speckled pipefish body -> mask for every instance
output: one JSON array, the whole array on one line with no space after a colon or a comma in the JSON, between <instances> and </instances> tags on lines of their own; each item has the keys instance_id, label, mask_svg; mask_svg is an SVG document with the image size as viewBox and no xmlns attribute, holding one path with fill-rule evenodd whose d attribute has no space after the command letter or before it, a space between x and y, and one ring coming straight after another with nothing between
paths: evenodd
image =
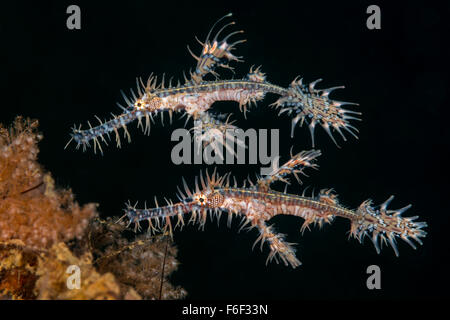
<instances>
[{"instance_id":1,"label":"speckled pipefish body","mask_svg":"<svg viewBox=\"0 0 450 320\"><path fill-rule=\"evenodd\" d=\"M321 152L316 151L310 151L297 154L283 166L275 170L271 176L266 178L261 178L254 184L238 187L236 181L232 187L230 181L230 175L220 176L214 173L210 176L206 173L206 180L200 174L200 185L196 179L195 187L192 191L183 179L184 191L179 190L179 202L175 204L167 200L167 206L160 207L139 209L129 204L126 208L124 217L128 218L130 224L134 223L136 229L140 228L140 221L148 220L150 230L157 231L161 229L172 233L171 217L178 217L175 227L184 225L186 213L192 212L190 222L195 222L204 227L208 213L220 219L220 215L224 212L228 213L228 220L230 224L234 216L242 218L241 228L258 228L259 236L255 243L261 242L261 250L264 243L268 243L270 252L267 259L267 263L274 259L295 268L301 264L297 258L292 244L286 242L283 235L277 233L267 222L274 216L280 214L297 216L303 218L304 222L301 228L302 232L312 224L317 224L321 226L325 223L331 223L335 217L340 217L350 220L351 224L350 235L361 242L365 236L369 236L379 254L383 243L390 244L398 257L396 239L400 238L416 249L412 239L422 244L421 238L426 236L426 232L422 229L428 225L424 222L413 222L418 217L401 217L402 213L407 210L410 206L395 210L387 210L387 206L394 197L391 197L379 207L374 207L370 200L365 201L355 210L346 208L338 202L337 197L331 190L323 189L315 196L296 195L271 190L270 185L276 181L283 181L288 182L287 175L301 173L306 168L316 168L314 161Z\"/></svg>"},{"instance_id":2,"label":"speckled pipefish body","mask_svg":"<svg viewBox=\"0 0 450 320\"><path fill-rule=\"evenodd\" d=\"M73 140L84 149L92 143L96 152L97 148L102 152L102 142L106 144L110 133L115 133L117 144L120 148L120 139L119 130L124 129L124 135L130 142L131 138L127 128L128 123L138 120L138 127L142 127L144 133L150 133L150 124L154 117L168 112L171 119L173 112L184 112L188 119L192 117L200 122L195 123L196 128L204 132L213 129L223 132L229 123L221 121L220 116L212 114L209 110L212 104L217 101L233 101L238 102L241 111L246 112L248 106L262 100L268 92L280 96L272 106L278 108L280 112L293 116L292 123L292 134L297 123L308 123L314 147L314 129L317 124L321 125L337 145L331 130L338 132L345 141L344 131L356 137L357 129L348 122L360 119L352 115L361 113L341 108L345 104L355 104L330 99L329 95L333 90L344 87L336 87L325 89L318 89L314 87L320 79L306 85L300 80L295 79L287 89L268 82L264 73L258 68L251 68L248 74L244 78L236 80L218 80L217 68L234 69L229 65L231 61L242 62L241 57L234 56L231 52L236 45L246 40L239 40L232 43L226 42L233 36L243 31L235 31L219 40L220 34L228 27L235 24L231 21L218 30L215 36L211 39L212 32L218 23L232 15L228 14L217 21L213 26L207 36L205 42L197 41L202 45L202 50L199 56L194 55L188 46L189 51L197 62L194 72L189 72L189 78L184 75L184 83L173 86L171 79L167 85L164 76L159 84L156 76L150 76L145 85L141 79L137 79L137 94L131 89L131 97L127 97L122 91L126 106L119 105L123 112L119 115L115 115L109 120L102 120L97 117L99 124L93 127L88 121L89 128L83 130L80 126L72 128L71 139L68 144ZM212 135L204 134L205 143L211 143ZM210 74L216 77L216 81L206 81L205 77ZM141 121L145 118L145 126ZM200 127L206 123L210 125Z\"/></svg>"}]
</instances>

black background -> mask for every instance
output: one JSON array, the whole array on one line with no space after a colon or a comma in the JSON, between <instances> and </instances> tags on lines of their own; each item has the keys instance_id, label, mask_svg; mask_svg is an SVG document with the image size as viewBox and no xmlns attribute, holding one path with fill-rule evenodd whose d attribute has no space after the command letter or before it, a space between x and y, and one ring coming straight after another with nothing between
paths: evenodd
<instances>
[{"instance_id":1,"label":"black background","mask_svg":"<svg viewBox=\"0 0 450 320\"><path fill-rule=\"evenodd\" d=\"M396 195L392 209L413 203L408 215L418 215L429 224L428 236L416 252L404 242L399 243L400 259L387 247L378 256L369 240L361 246L355 239L347 240L348 221L339 218L330 226L300 235L301 218L279 216L273 219L278 231L287 234L288 241L299 243L297 255L304 265L294 270L274 263L264 265L268 251L250 250L258 232L237 233L237 221L229 230L223 217L219 226L209 221L203 233L191 226L174 233L180 267L172 276L173 283L183 286L191 299L423 299L448 297L448 193L444 154L448 151L448 132L443 112L448 106L449 77L442 58L449 56L444 23L450 8L427 2L419 3L403 2L394 4L358 1L320 1L220 3L184 3L143 1L103 2L58 1L33 3L17 1L13 5L2 4L0 28L1 42L0 59L1 123L10 123L17 114L39 119L44 138L40 145L39 161L54 175L59 186L72 188L80 203L97 202L103 217L120 214L126 200L141 201L167 197L175 200L176 187L184 176L190 183L204 165L173 165L169 154L175 143L170 141L172 130L183 125L184 120L176 120L170 126L166 117L164 128L158 121L147 138L131 124L132 144L125 143L120 150L111 145L102 156L70 148L64 150L72 124L95 122L94 115L107 118L110 112L120 112L114 103L121 100L120 89L135 87L135 76L147 77L151 72L182 78L182 71L194 67L194 61L185 48L188 43L197 53L200 49L193 36L203 39L214 21L228 12L233 12L237 29L243 29L248 42L239 46L235 54L244 56L245 63L235 65L238 77L244 76L252 65L261 65L270 82L286 86L300 73L307 82L323 77L322 87L345 85L347 89L334 93L336 99L360 103L363 121L355 124L360 129L359 141L351 138L338 149L321 128L317 130L316 141L323 154L319 160L320 170L303 179L304 186L293 185L288 192L299 193L307 184L316 188L334 187L344 205L355 207L369 197L379 204L392 194ZM282 160L287 159L292 144L297 152L311 147L307 128L297 128L294 140L290 138L290 122L287 116L278 117L276 112L265 107L277 97L269 96L244 119L235 103L217 103L213 109L233 112L240 128L279 128ZM378 3L382 12L382 30L366 29L366 7ZM382 290L366 289L366 268L373 264L380 265L382 273ZM68 30L66 9L69 4L79 4L82 14L82 30ZM258 165L219 166L219 172L232 171L239 180L260 171ZM223 79L232 75L226 71L220 72Z\"/></svg>"}]
</instances>

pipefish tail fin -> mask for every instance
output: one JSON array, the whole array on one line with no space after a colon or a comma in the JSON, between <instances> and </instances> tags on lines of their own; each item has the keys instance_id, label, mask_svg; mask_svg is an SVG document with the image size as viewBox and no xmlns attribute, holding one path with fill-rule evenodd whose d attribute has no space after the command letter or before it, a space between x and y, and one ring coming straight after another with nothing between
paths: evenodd
<instances>
[{"instance_id":1,"label":"pipefish tail fin","mask_svg":"<svg viewBox=\"0 0 450 320\"><path fill-rule=\"evenodd\" d=\"M246 41L245 39L237 40L231 43L227 42L232 36L243 33L243 30L234 31L219 40L219 37L224 30L230 26L235 25L234 21L227 23L218 30L211 40L212 34L218 24L227 18L231 17L233 13L229 13L215 22L209 32L204 43L197 39L196 39L202 47L201 55L197 56L195 55L188 46L188 50L197 62L197 64L194 72L191 72L191 78L193 83L198 83L202 82L205 75L210 74L214 75L217 79L219 77L218 73L215 71L217 67L225 68L234 72L234 68L229 65L230 61L242 62L241 57L233 55L231 51L235 49L235 46Z\"/></svg>"},{"instance_id":2,"label":"pipefish tail fin","mask_svg":"<svg viewBox=\"0 0 450 320\"><path fill-rule=\"evenodd\" d=\"M319 79L307 85L302 83L303 81L297 77L290 85L286 93L271 105L280 109L279 114L286 113L293 116L292 122L291 135L293 138L295 126L299 123L301 127L306 121L309 127L313 148L315 145L315 128L318 123L323 128L337 146L340 147L333 135L332 130L338 132L345 142L347 139L343 132L346 132L358 139L357 133L359 132L357 128L350 124L349 120L354 120L361 121L358 117L362 113L341 108L344 105L359 105L355 103L333 100L329 98L329 94L335 90L345 88L341 86L323 89L316 89L315 85L323 79Z\"/></svg>"},{"instance_id":3,"label":"pipefish tail fin","mask_svg":"<svg viewBox=\"0 0 450 320\"><path fill-rule=\"evenodd\" d=\"M418 216L408 217L402 217L402 214L411 207L411 204L400 209L392 210L386 208L395 196L391 196L383 203L377 207L373 206L371 200L367 200L362 203L356 211L356 215L351 224L350 236L356 238L361 242L367 235L371 239L377 252L380 253L383 244L389 244L392 248L398 257L399 253L397 246L396 239L401 239L406 242L415 250L416 246L412 240L416 241L418 244L422 245L421 239L427 235L427 232L422 229L428 226L426 222L415 222Z\"/></svg>"}]
</instances>

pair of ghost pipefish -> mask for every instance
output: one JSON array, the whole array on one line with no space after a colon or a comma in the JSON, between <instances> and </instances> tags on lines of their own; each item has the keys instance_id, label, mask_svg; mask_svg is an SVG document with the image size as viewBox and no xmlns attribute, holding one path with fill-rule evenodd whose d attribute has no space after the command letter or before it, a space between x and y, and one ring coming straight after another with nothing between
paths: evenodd
<instances>
[{"instance_id":1,"label":"pair of ghost pipefish","mask_svg":"<svg viewBox=\"0 0 450 320\"><path fill-rule=\"evenodd\" d=\"M172 85L172 77L167 85L163 74L162 81L158 83L158 77L151 75L145 85L141 78L136 78L137 94L131 89L131 98L122 93L126 105L118 104L124 113L118 115L112 114L112 119L103 121L96 117L100 123L96 126L89 125L88 129L82 130L80 126L72 128L71 138L65 147L75 140L77 150L81 145L84 150L93 144L95 153L98 147L102 154L102 143L107 144L107 137L114 133L117 146L121 146L119 130L123 129L124 135L130 143L131 137L127 129L128 124L137 120L144 133L150 133L150 126L155 117L168 112L171 119L174 112L183 112L187 122L192 117L194 121L194 129L198 130L201 141L206 145L212 143L218 132L224 135L227 129L236 127L225 121L223 115L210 112L211 105L218 101L234 101L239 103L240 110L246 114L247 107L264 99L268 92L280 96L271 106L278 109L280 114L285 112L292 117L292 137L297 123L308 122L314 148L314 131L317 124L321 125L332 139L338 145L331 130L338 132L345 141L345 131L357 138L358 130L350 124L349 120L361 120L356 116L362 113L341 108L342 105L358 105L354 103L346 102L329 99L329 95L333 90L343 88L343 86L321 89L315 88L320 79L306 85L298 77L286 88L268 82L265 75L260 69L251 67L249 73L241 79L220 80L216 68L235 69L229 65L231 61L242 62L241 58L231 54L236 45L246 40L238 40L232 43L227 42L232 36L244 32L240 30L232 32L219 41L219 36L226 28L232 26L234 22L226 23L211 40L213 30L223 20L232 16L227 14L216 22L210 30L204 42L197 40L203 48L198 57L188 49L197 62L194 72L189 72L189 80L184 74L184 84ZM210 74L217 78L213 81L208 81L204 78Z\"/></svg>"},{"instance_id":2,"label":"pair of ghost pipefish","mask_svg":"<svg viewBox=\"0 0 450 320\"><path fill-rule=\"evenodd\" d=\"M136 230L140 229L140 222L147 220L151 231L157 232L162 231L172 234L173 229L184 226L186 214L192 213L189 222L197 223L203 228L209 214L211 218L215 217L219 220L222 213L228 213L228 224L229 226L234 216L242 218L240 230L245 227L249 229L257 228L259 235L253 247L259 242L262 251L264 243L268 243L270 251L266 263L272 260L281 261L294 268L302 264L297 258L292 244L285 241L284 236L275 232L267 222L273 217L280 214L297 216L305 219L300 231L309 230L311 223L321 226L325 223L330 223L337 217L345 218L351 221L350 237L354 237L361 242L367 235L371 239L378 254L383 244L390 244L397 256L399 255L396 242L397 237L404 240L415 249L416 247L412 240L422 244L421 238L426 236L426 232L422 229L428 225L424 222L414 222L418 217L402 217L402 213L409 209L411 205L395 210L388 210L387 206L392 201L393 195L378 207L373 206L371 200L366 200L355 210L349 209L340 204L332 189L322 189L318 195L309 197L302 195L289 194L272 190L271 185L277 181L289 182L288 175L294 175L298 180L298 174L303 172L305 168L317 168L315 161L320 154L317 150L300 152L279 168L274 170L271 175L258 179L255 184L248 179L249 187L245 182L240 188L234 179L233 186L230 182L230 174L220 176L214 172L211 176L206 171L206 180L201 173L195 181L195 187L191 190L183 178L183 191L178 188L179 202L175 203L168 201L166 206L139 209L128 203L122 220L125 216L130 224L134 223ZM171 219L176 219L177 223L173 227Z\"/></svg>"},{"instance_id":3,"label":"pair of ghost pipefish","mask_svg":"<svg viewBox=\"0 0 450 320\"><path fill-rule=\"evenodd\" d=\"M319 123L337 145L331 130L338 132L345 141L345 131L357 138L357 129L350 124L349 120L359 120L359 112L343 109L342 105L357 104L329 99L330 92L343 86L324 89L316 89L317 80L307 85L297 78L286 88L269 83L259 68L253 69L241 80L218 80L217 67L234 70L228 63L242 60L231 53L235 46L245 40L228 43L228 38L243 31L234 31L219 41L220 34L235 22L226 23L211 40L212 32L218 23L232 15L228 14L217 21L210 30L204 43L197 40L202 46L202 52L198 57L187 47L197 61L195 71L190 73L190 80L185 75L185 83L172 86L171 79L167 88L164 79L158 84L157 76L150 76L146 84L137 78L137 95L131 90L132 99L122 93L127 106L118 105L124 112L103 123L98 117L100 124L81 131L81 126L73 128L69 144L73 140L84 149L92 144L102 152L101 142L107 143L106 137L114 132L118 148L120 144L119 128L124 130L124 136L131 140L126 126L137 119L145 134L150 132L150 124L157 115L168 112L171 119L174 112L183 112L187 119L194 118L194 129L200 130L204 144L214 144L218 133L226 134L228 128L237 128L227 121L223 121L224 116L211 113L209 109L215 101L234 101L239 103L240 110L246 113L248 105L262 100L268 92L281 96L271 105L281 112L293 116L291 136L297 124L308 123L314 148L314 128ZM259 179L248 187L230 184L230 175L220 176L214 172L212 176L206 175L206 180L200 174L200 186L196 179L195 190L190 190L184 181L184 193L179 189L179 203L168 202L168 206L139 209L128 203L124 215L138 230L140 221L148 220L150 230L157 231L163 228L171 234L173 228L184 225L186 214L192 213L190 220L204 226L208 214L219 216L226 211L230 223L234 215L242 217L243 227L256 228L261 232L257 241L269 244L270 252L267 261L280 260L293 267L298 267L300 263L291 244L286 242L281 234L277 234L266 222L276 214L296 215L304 218L303 231L312 223L321 225L330 222L336 217L348 218L351 222L350 235L361 241L369 235L378 253L383 243L391 245L397 256L396 238L401 238L415 248L412 239L419 243L426 234L422 229L426 226L426 222L413 222L417 217L402 218L401 214L410 207L394 210L386 209L392 197L378 207L374 207L370 200L365 201L355 210L350 210L338 203L337 196L330 190L322 190L317 196L293 195L271 190L271 184L276 181L288 181L288 175L293 174L297 179L306 167L316 168L315 160L321 152L312 150L293 155L291 160L267 177ZM204 80L208 74L215 76L215 81ZM172 226L172 218L178 218L176 225Z\"/></svg>"}]
</instances>

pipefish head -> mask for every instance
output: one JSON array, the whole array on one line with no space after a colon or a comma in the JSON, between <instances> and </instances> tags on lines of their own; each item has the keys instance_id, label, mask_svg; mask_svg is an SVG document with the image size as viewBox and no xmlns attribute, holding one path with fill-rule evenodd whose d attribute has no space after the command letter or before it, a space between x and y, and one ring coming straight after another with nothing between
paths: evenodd
<instances>
[{"instance_id":1,"label":"pipefish head","mask_svg":"<svg viewBox=\"0 0 450 320\"><path fill-rule=\"evenodd\" d=\"M229 175L220 176L217 174L215 169L211 177L206 170L206 180L200 172L200 185L198 177L195 178L195 188L190 189L183 177L182 181L183 179L184 194L178 186L179 195L178 196L180 200L185 203L190 203L195 205L199 207L203 207L207 209L214 209L220 207L223 203L225 199L223 195L220 191L220 188L224 186L229 184L224 182Z\"/></svg>"},{"instance_id":2,"label":"pipefish head","mask_svg":"<svg viewBox=\"0 0 450 320\"><path fill-rule=\"evenodd\" d=\"M224 196L217 191L215 191L211 193L210 194L207 198L207 202L210 208L216 208L220 207L223 203L225 199Z\"/></svg>"},{"instance_id":3,"label":"pipefish head","mask_svg":"<svg viewBox=\"0 0 450 320\"><path fill-rule=\"evenodd\" d=\"M133 105L136 110L147 111L153 112L159 109L161 105L161 98L154 94L145 92L140 98L136 99Z\"/></svg>"},{"instance_id":4,"label":"pipefish head","mask_svg":"<svg viewBox=\"0 0 450 320\"><path fill-rule=\"evenodd\" d=\"M198 205L202 207L205 207L213 209L221 206L224 200L224 197L217 191L205 190L207 191L198 192L193 195L192 200Z\"/></svg>"}]
</instances>

